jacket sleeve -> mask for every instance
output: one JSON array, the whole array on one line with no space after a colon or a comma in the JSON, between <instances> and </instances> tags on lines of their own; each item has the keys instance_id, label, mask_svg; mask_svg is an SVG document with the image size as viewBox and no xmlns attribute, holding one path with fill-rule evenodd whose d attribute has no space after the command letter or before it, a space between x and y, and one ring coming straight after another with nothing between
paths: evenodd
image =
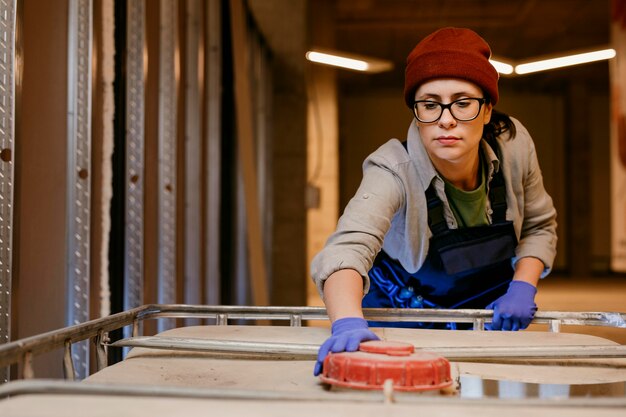
<instances>
[{"instance_id":1,"label":"jacket sleeve","mask_svg":"<svg viewBox=\"0 0 626 417\"><path fill-rule=\"evenodd\" d=\"M342 269L354 269L363 277L365 294L369 291L369 283L368 272L372 265L374 259L382 247L384 237L391 225L391 220L403 203L404 197L404 189L400 179L385 159L371 156L364 162L362 181L354 197L350 200L338 222L336 230L327 241L324 248L314 257L311 266L311 274L319 293L323 296L324 281L333 273Z\"/></svg>"},{"instance_id":2,"label":"jacket sleeve","mask_svg":"<svg viewBox=\"0 0 626 417\"><path fill-rule=\"evenodd\" d=\"M551 198L544 187L542 174L539 165L534 144L527 131L521 124L516 123L521 144L527 150L520 152L526 154L527 158L520 168L524 171L522 176L523 194L523 218L519 243L516 249L516 256L514 263L524 257L534 257L542 261L545 267L541 277L545 277L551 271L556 252L557 235L556 230L557 225L556 218L557 214ZM517 137L512 141L518 141Z\"/></svg>"}]
</instances>

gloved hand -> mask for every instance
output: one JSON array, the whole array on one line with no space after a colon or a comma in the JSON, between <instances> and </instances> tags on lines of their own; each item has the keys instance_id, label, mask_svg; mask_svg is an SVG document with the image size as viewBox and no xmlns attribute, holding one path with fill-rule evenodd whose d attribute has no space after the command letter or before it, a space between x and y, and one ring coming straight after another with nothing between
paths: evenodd
<instances>
[{"instance_id":1,"label":"gloved hand","mask_svg":"<svg viewBox=\"0 0 626 417\"><path fill-rule=\"evenodd\" d=\"M487 306L486 309L494 309L492 324L484 326L488 330L507 330L515 331L525 329L531 322L537 309L537 307L534 300L537 290L533 285L523 281L512 281L506 293L502 296Z\"/></svg>"},{"instance_id":2,"label":"gloved hand","mask_svg":"<svg viewBox=\"0 0 626 417\"><path fill-rule=\"evenodd\" d=\"M346 351L351 352L357 350L361 342L371 340L379 340L379 337L371 331L368 327L367 321L362 318L354 317L348 317L337 320L333 323L331 328L332 336L322 344L318 352L318 356L314 371L314 376L318 375L322 372L323 364L325 358L329 352L336 353Z\"/></svg>"}]
</instances>

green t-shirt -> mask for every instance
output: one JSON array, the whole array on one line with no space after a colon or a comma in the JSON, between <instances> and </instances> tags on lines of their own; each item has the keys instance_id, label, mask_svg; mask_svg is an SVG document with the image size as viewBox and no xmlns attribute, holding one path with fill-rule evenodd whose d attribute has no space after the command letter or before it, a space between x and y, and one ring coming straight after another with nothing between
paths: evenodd
<instances>
[{"instance_id":1,"label":"green t-shirt","mask_svg":"<svg viewBox=\"0 0 626 417\"><path fill-rule=\"evenodd\" d=\"M459 227L472 227L486 225L488 224L488 218L486 212L486 205L487 199L485 173L486 171L483 161L481 157L481 180L480 184L475 190L469 191L462 190L456 187L444 179L445 185L445 192L449 202L452 211L458 223Z\"/></svg>"}]
</instances>

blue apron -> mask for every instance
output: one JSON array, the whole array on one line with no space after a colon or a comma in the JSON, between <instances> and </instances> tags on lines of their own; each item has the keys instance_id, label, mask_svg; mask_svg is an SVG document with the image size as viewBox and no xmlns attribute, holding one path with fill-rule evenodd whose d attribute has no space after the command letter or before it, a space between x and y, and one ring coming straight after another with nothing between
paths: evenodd
<instances>
[{"instance_id":1,"label":"blue apron","mask_svg":"<svg viewBox=\"0 0 626 417\"><path fill-rule=\"evenodd\" d=\"M429 251L424 264L416 273L410 274L395 260L382 251L377 256L368 274L370 279L370 290L361 303L363 308L440 308L451 309L460 308L481 309L505 293L514 273L511 263L517 244L517 240L512 222L506 220L506 191L501 168L494 175L490 185L489 198L493 212L491 225L454 229L448 227L443 215L443 204L437 195L432 184L426 191L428 206L428 223L433 235L429 243ZM462 326L451 323L431 323L371 322L370 326L430 328L445 328L452 329L471 326Z\"/></svg>"}]
</instances>

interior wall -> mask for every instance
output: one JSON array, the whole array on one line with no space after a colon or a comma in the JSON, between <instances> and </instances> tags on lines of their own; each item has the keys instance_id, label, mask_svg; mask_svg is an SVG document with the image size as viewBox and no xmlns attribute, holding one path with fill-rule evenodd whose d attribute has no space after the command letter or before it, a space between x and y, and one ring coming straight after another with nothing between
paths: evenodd
<instances>
[{"instance_id":1,"label":"interior wall","mask_svg":"<svg viewBox=\"0 0 626 417\"><path fill-rule=\"evenodd\" d=\"M339 146L337 69L326 66L309 63L306 70L307 96L307 192L306 196L307 214L307 232L306 237L307 265L311 264L313 258L323 247L328 237L335 229L339 215ZM322 2L318 1L309 7L310 35L310 43L317 48L327 48L331 49L335 47L334 16L334 5L328 0ZM316 307L324 304L312 279L307 279L307 304ZM310 271L306 271L309 278Z\"/></svg>"},{"instance_id":2,"label":"interior wall","mask_svg":"<svg viewBox=\"0 0 626 417\"><path fill-rule=\"evenodd\" d=\"M305 200L307 141L306 98L304 57L307 40L306 0L284 2L280 0L250 0L248 4L258 26L272 52L271 65L273 89L272 93L271 114L275 115L272 120L271 156L272 164L271 170L273 219L271 235L273 239L271 251L270 305L304 305L306 301L306 219Z\"/></svg>"},{"instance_id":3,"label":"interior wall","mask_svg":"<svg viewBox=\"0 0 626 417\"><path fill-rule=\"evenodd\" d=\"M339 126L340 160L339 164L340 192L340 214L359 187L362 176L362 163L367 156L391 138L396 138L402 141L406 139L407 132L413 117L411 112L404 103L401 90L393 90L383 91L369 90L354 94L339 94Z\"/></svg>"},{"instance_id":4,"label":"interior wall","mask_svg":"<svg viewBox=\"0 0 626 417\"><path fill-rule=\"evenodd\" d=\"M15 262L16 267L13 282L13 314L17 315L17 328L11 330L13 340L60 328L65 326L66 295L66 226L67 104L67 31L58 28L67 28L68 9L66 0L23 2L23 77L19 117L16 121L16 165L15 224L19 234L14 234ZM62 377L62 351L35 357L34 370L37 377Z\"/></svg>"},{"instance_id":5,"label":"interior wall","mask_svg":"<svg viewBox=\"0 0 626 417\"><path fill-rule=\"evenodd\" d=\"M538 159L542 171L545 188L552 198L557 212L557 234L558 238L557 247L557 257L554 264L554 269L558 270L566 267L567 263L567 220L568 214L567 209L565 171L565 138L564 97L556 94L526 93L501 89L500 100L497 105L497 109L506 113L517 119L526 127L534 141Z\"/></svg>"},{"instance_id":6,"label":"interior wall","mask_svg":"<svg viewBox=\"0 0 626 417\"><path fill-rule=\"evenodd\" d=\"M157 301L158 251L158 236L157 232L158 216L157 210L158 205L158 84L159 62L158 58L159 44L159 20L160 12L159 1L146 1L146 47L148 59L145 83L145 139L144 208L144 304L153 303ZM156 321L146 321L144 327L144 334L152 334L156 332Z\"/></svg>"},{"instance_id":7,"label":"interior wall","mask_svg":"<svg viewBox=\"0 0 626 417\"><path fill-rule=\"evenodd\" d=\"M607 94L592 94L589 98L589 109L590 125L594 127L589 131L589 138L591 149L591 172L592 178L591 185L591 209L589 215L591 219L591 253L592 271L604 273L610 271L611 255L611 217L610 190L611 182L610 161L610 126L609 119L610 112L609 105L610 101Z\"/></svg>"}]
</instances>

